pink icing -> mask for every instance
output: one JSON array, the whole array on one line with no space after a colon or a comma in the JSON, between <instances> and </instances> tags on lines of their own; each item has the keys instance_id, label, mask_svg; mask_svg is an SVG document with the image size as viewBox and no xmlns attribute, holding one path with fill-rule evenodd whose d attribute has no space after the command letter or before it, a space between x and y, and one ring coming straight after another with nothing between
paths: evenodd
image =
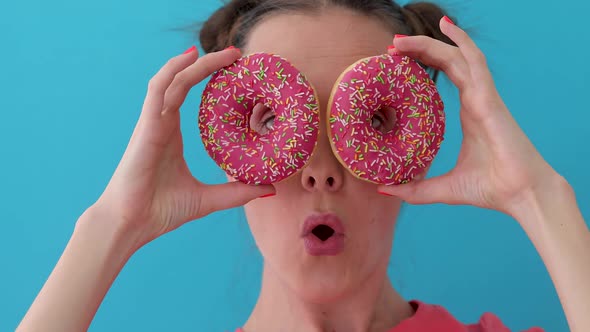
<instances>
[{"instance_id":1,"label":"pink icing","mask_svg":"<svg viewBox=\"0 0 590 332\"><path fill-rule=\"evenodd\" d=\"M200 132L205 148L211 157L226 173L242 182L250 184L270 184L284 179L301 169L308 161L316 145L319 126L319 104L313 88L301 72L284 59L272 54L257 53L242 58L233 64L215 73L204 90L198 119ZM261 102L274 111L275 117L273 130L263 135L250 128L250 117L253 107Z\"/></svg>"},{"instance_id":2,"label":"pink icing","mask_svg":"<svg viewBox=\"0 0 590 332\"><path fill-rule=\"evenodd\" d=\"M418 63L406 56L394 56L386 54L360 60L348 71L344 73L334 89L329 114L329 128L332 148L342 163L356 176L364 180L380 184L396 184L405 183L424 170L432 161L439 149L443 138L445 127L444 106L434 83ZM374 113L383 106L389 106L396 109L397 123L391 131L383 133L372 127L371 122Z\"/></svg>"}]
</instances>

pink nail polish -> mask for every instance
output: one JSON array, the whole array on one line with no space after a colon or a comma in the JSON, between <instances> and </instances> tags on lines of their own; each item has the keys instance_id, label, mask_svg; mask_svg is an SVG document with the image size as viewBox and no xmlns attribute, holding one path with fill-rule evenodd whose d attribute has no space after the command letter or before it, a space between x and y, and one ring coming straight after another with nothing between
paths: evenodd
<instances>
[{"instance_id":1,"label":"pink nail polish","mask_svg":"<svg viewBox=\"0 0 590 332\"><path fill-rule=\"evenodd\" d=\"M194 46L192 46L183 53L184 54L186 54L196 51L197 47L196 49L196 46L192 45Z\"/></svg>"},{"instance_id":2,"label":"pink nail polish","mask_svg":"<svg viewBox=\"0 0 590 332\"><path fill-rule=\"evenodd\" d=\"M447 22L451 24L455 25L455 24L448 16L444 16L443 19Z\"/></svg>"},{"instance_id":3,"label":"pink nail polish","mask_svg":"<svg viewBox=\"0 0 590 332\"><path fill-rule=\"evenodd\" d=\"M392 197L393 195L394 197L394 195L380 191L378 191L379 194Z\"/></svg>"},{"instance_id":4,"label":"pink nail polish","mask_svg":"<svg viewBox=\"0 0 590 332\"><path fill-rule=\"evenodd\" d=\"M405 37L409 37L406 35L400 34L396 34L394 37L394 39L404 38Z\"/></svg>"},{"instance_id":5,"label":"pink nail polish","mask_svg":"<svg viewBox=\"0 0 590 332\"><path fill-rule=\"evenodd\" d=\"M396 48L394 47L396 46L391 45L389 46L388 47L387 53L388 53L393 56L398 56L400 55Z\"/></svg>"},{"instance_id":6,"label":"pink nail polish","mask_svg":"<svg viewBox=\"0 0 590 332\"><path fill-rule=\"evenodd\" d=\"M276 193L270 193L272 194L268 194L266 195L260 196L260 198L264 198L271 197L276 195Z\"/></svg>"}]
</instances>

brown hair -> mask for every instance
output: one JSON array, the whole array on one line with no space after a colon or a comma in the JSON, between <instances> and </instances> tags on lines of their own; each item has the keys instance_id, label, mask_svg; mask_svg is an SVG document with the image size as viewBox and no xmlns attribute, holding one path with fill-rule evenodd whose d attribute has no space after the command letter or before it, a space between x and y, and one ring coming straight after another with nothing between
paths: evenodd
<instances>
[{"instance_id":1,"label":"brown hair","mask_svg":"<svg viewBox=\"0 0 590 332\"><path fill-rule=\"evenodd\" d=\"M297 11L312 11L324 8L331 5L338 6L359 12L379 19L388 26L392 33L397 33L409 35L425 35L440 40L449 44L454 45L452 41L439 30L439 20L447 14L442 8L435 4L428 2L420 2L412 3L402 6L391 0L231 0L214 12L202 26L199 33L199 40L206 53L222 50L231 45L241 48L246 44L248 35L252 28L262 19L268 15L280 12ZM438 71L434 70L430 73L435 81L438 75ZM452 18L455 23L457 18Z\"/></svg>"}]
</instances>

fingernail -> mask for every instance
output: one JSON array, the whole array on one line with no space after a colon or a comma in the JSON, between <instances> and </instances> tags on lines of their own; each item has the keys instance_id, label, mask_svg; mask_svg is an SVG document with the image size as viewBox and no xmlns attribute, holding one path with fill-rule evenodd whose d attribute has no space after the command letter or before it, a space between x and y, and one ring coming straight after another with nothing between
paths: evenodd
<instances>
[{"instance_id":1,"label":"fingernail","mask_svg":"<svg viewBox=\"0 0 590 332\"><path fill-rule=\"evenodd\" d=\"M379 191L378 191L379 194L392 197L393 196L395 195L393 195L385 192Z\"/></svg>"},{"instance_id":2,"label":"fingernail","mask_svg":"<svg viewBox=\"0 0 590 332\"><path fill-rule=\"evenodd\" d=\"M192 45L194 46L192 46L183 53L184 54L186 54L196 51L197 47L196 49L196 46Z\"/></svg>"},{"instance_id":3,"label":"fingernail","mask_svg":"<svg viewBox=\"0 0 590 332\"><path fill-rule=\"evenodd\" d=\"M396 34L394 37L394 39L407 37L407 35L400 34Z\"/></svg>"},{"instance_id":4,"label":"fingernail","mask_svg":"<svg viewBox=\"0 0 590 332\"><path fill-rule=\"evenodd\" d=\"M271 197L276 195L276 193L270 193L272 194L268 194L266 195L260 196L260 198L264 198Z\"/></svg>"},{"instance_id":5,"label":"fingernail","mask_svg":"<svg viewBox=\"0 0 590 332\"><path fill-rule=\"evenodd\" d=\"M448 16L444 16L443 19L447 22L451 24L455 25L455 24Z\"/></svg>"},{"instance_id":6,"label":"fingernail","mask_svg":"<svg viewBox=\"0 0 590 332\"><path fill-rule=\"evenodd\" d=\"M391 45L389 46L388 47L387 51L390 55L395 56L399 56L399 52L396 50L395 46Z\"/></svg>"},{"instance_id":7,"label":"fingernail","mask_svg":"<svg viewBox=\"0 0 590 332\"><path fill-rule=\"evenodd\" d=\"M235 47L235 46L232 45L228 47L224 50L236 50L241 56L241 51L240 49Z\"/></svg>"}]
</instances>

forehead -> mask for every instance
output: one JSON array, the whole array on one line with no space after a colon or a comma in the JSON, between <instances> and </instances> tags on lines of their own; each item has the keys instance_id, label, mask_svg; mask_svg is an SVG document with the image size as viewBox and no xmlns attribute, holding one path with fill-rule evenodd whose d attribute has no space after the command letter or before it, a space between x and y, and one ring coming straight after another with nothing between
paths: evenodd
<instances>
[{"instance_id":1,"label":"forehead","mask_svg":"<svg viewBox=\"0 0 590 332\"><path fill-rule=\"evenodd\" d=\"M306 75L319 91L320 95L330 92L332 85L343 70L356 61L362 58L385 53L387 46L391 44L394 33L388 29L386 24L373 17L336 7L328 7L316 12L284 12L268 16L256 25L249 34L247 43L243 50L245 55L258 52L274 53L285 58Z\"/></svg>"}]
</instances>

